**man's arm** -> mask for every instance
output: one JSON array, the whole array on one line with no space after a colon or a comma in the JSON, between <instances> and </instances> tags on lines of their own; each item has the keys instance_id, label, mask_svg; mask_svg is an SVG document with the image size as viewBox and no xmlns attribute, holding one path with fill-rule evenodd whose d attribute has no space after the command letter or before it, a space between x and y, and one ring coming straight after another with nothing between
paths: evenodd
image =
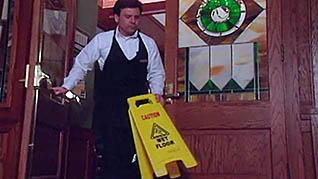
<instances>
[{"instance_id":1,"label":"man's arm","mask_svg":"<svg viewBox=\"0 0 318 179\"><path fill-rule=\"evenodd\" d=\"M99 49L99 44L98 36L97 36L91 40L82 50L78 55L75 60L75 62L69 74L64 80L64 84L61 86L56 87L52 88L53 92L57 95L66 93L67 91L72 89L77 85L80 80L83 80L87 73L87 71L89 71L93 69L94 63L100 56Z\"/></svg>"},{"instance_id":2,"label":"man's arm","mask_svg":"<svg viewBox=\"0 0 318 179\"><path fill-rule=\"evenodd\" d=\"M151 91L151 92L155 94L158 101L162 103L160 104L164 104L164 100L162 96L163 94L164 85L165 77L165 73L160 54L157 46L154 40L151 39L148 43L148 59L149 57L147 69L148 70L147 79L148 80Z\"/></svg>"}]
</instances>

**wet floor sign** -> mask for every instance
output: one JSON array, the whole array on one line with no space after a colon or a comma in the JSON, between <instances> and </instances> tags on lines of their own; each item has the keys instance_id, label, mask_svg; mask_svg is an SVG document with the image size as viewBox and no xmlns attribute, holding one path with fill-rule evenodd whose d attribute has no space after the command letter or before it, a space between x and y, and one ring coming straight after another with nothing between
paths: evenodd
<instances>
[{"instance_id":1,"label":"wet floor sign","mask_svg":"<svg viewBox=\"0 0 318 179\"><path fill-rule=\"evenodd\" d=\"M186 144L165 110L162 105L158 102L153 94L148 94L129 98L128 97L130 122L131 122L133 134L137 151L138 160L142 177L144 179L153 179L153 172L158 177L165 176L169 171L170 178L174 178L180 176L180 173L176 164L176 161L182 161L187 168L193 167L197 165L197 162Z\"/></svg>"}]
</instances>

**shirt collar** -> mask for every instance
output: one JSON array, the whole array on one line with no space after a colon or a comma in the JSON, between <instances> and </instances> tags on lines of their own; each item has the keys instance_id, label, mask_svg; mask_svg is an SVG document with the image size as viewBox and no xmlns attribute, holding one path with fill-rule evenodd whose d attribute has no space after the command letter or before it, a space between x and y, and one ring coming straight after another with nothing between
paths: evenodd
<instances>
[{"instance_id":1,"label":"shirt collar","mask_svg":"<svg viewBox=\"0 0 318 179\"><path fill-rule=\"evenodd\" d=\"M116 34L117 38L120 38L125 40L134 39L138 37L138 30L133 34L130 36L124 36L124 35L120 33L119 28L117 25L116 30Z\"/></svg>"}]
</instances>

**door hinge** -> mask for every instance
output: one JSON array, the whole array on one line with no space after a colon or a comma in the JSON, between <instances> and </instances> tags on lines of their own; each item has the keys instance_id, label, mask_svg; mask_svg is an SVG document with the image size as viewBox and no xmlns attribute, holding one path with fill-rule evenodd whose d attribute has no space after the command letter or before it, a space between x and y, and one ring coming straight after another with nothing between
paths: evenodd
<instances>
[{"instance_id":1,"label":"door hinge","mask_svg":"<svg viewBox=\"0 0 318 179\"><path fill-rule=\"evenodd\" d=\"M284 62L285 60L285 51L284 44L281 44L281 61Z\"/></svg>"}]
</instances>

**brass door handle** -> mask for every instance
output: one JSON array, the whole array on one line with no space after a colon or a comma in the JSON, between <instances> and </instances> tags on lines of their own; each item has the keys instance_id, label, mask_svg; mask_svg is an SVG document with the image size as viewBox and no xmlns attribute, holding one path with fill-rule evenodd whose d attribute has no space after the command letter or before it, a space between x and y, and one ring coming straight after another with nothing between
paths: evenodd
<instances>
[{"instance_id":1,"label":"brass door handle","mask_svg":"<svg viewBox=\"0 0 318 179\"><path fill-rule=\"evenodd\" d=\"M67 91L65 94L61 95L56 95L51 92L49 98L50 96L50 100L61 105L64 105L71 102L75 102L80 105L82 104L81 101L80 97L71 91Z\"/></svg>"},{"instance_id":2,"label":"brass door handle","mask_svg":"<svg viewBox=\"0 0 318 179\"><path fill-rule=\"evenodd\" d=\"M168 104L173 104L173 101L179 99L183 96L183 94L179 92L175 93L177 94L169 94L164 96L165 100L165 103Z\"/></svg>"}]
</instances>

